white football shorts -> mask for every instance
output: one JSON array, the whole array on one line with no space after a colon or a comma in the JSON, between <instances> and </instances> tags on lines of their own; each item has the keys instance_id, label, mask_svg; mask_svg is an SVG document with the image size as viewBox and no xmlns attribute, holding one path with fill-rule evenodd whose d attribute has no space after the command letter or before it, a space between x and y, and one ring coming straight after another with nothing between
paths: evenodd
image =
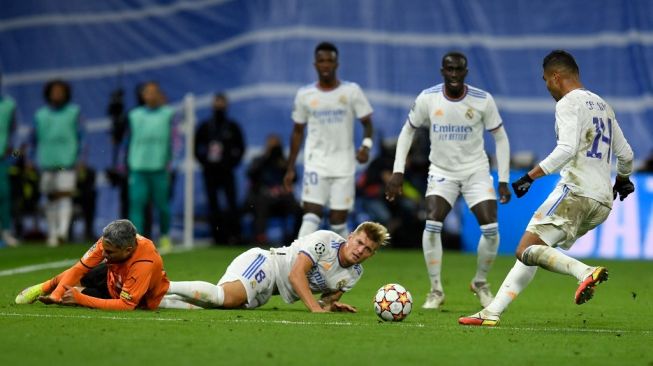
<instances>
[{"instance_id":1,"label":"white football shorts","mask_svg":"<svg viewBox=\"0 0 653 366\"><path fill-rule=\"evenodd\" d=\"M258 248L252 248L241 254L233 260L218 283L218 285L238 280L242 283L246 290L247 298L246 308L251 309L261 306L268 302L275 291L275 273L274 266L269 251Z\"/></svg>"},{"instance_id":2,"label":"white football shorts","mask_svg":"<svg viewBox=\"0 0 653 366\"><path fill-rule=\"evenodd\" d=\"M560 247L564 249L569 249L577 239L606 220L611 210L610 208L591 198L574 195L566 185L558 185L535 212L525 230L537 235L551 247Z\"/></svg>"},{"instance_id":3,"label":"white football shorts","mask_svg":"<svg viewBox=\"0 0 653 366\"><path fill-rule=\"evenodd\" d=\"M73 192L76 188L76 172L73 170L47 170L42 172L40 179L40 189L43 194L48 194L58 192Z\"/></svg>"},{"instance_id":4,"label":"white football shorts","mask_svg":"<svg viewBox=\"0 0 653 366\"><path fill-rule=\"evenodd\" d=\"M425 196L437 195L442 197L453 207L459 195L462 194L467 204L470 208L483 201L490 200L496 200L496 191L494 187L493 177L486 171L482 170L474 172L467 177L459 180L446 178L434 175L431 168L427 180L427 187Z\"/></svg>"},{"instance_id":5,"label":"white football shorts","mask_svg":"<svg viewBox=\"0 0 653 366\"><path fill-rule=\"evenodd\" d=\"M355 180L353 175L340 177L325 177L314 171L305 171L303 179L302 201L326 206L333 210L351 210L354 204L355 192Z\"/></svg>"}]
</instances>

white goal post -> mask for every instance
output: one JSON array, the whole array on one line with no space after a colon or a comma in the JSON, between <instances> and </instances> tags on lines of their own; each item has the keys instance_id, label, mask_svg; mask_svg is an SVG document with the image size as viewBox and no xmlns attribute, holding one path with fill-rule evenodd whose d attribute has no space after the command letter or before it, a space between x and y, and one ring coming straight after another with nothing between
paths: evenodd
<instances>
[{"instance_id":1,"label":"white goal post","mask_svg":"<svg viewBox=\"0 0 653 366\"><path fill-rule=\"evenodd\" d=\"M191 93L187 93L184 98L183 106L184 114L184 122L183 126L185 138L185 152L183 165L184 181L184 211L183 215L184 219L183 230L183 246L191 249L194 245L194 163L194 132L196 123L195 106L195 96Z\"/></svg>"}]
</instances>

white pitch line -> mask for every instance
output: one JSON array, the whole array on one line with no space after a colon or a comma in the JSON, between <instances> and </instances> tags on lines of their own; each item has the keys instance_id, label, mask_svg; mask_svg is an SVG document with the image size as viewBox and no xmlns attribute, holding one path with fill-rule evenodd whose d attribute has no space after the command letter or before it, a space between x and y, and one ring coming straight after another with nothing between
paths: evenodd
<instances>
[{"instance_id":1,"label":"white pitch line","mask_svg":"<svg viewBox=\"0 0 653 366\"><path fill-rule=\"evenodd\" d=\"M42 318L55 318L78 319L94 319L117 320L133 320L156 321L187 321L184 319L168 318L154 317L156 318L138 317L130 317L108 316L73 315L53 314L30 314L12 313L8 313L0 312L0 317L22 317L29 318L27 317Z\"/></svg>"},{"instance_id":2,"label":"white pitch line","mask_svg":"<svg viewBox=\"0 0 653 366\"><path fill-rule=\"evenodd\" d=\"M10 313L0 312L0 317L49 318L55 319L59 318L70 319L94 319L117 320L128 320L172 322L184 322L237 323L279 324L286 325L311 326L378 326L378 321L362 323L343 321L328 321L324 322L314 321L303 321L264 319L189 319L158 317L123 317L119 316L83 315L43 314L17 313ZM653 331L641 330L609 329L599 328L594 329L590 328L546 328L524 327L513 327L500 326L496 327L462 327L458 329L489 329L493 331L513 331L536 332L567 333L583 333L628 334L651 335ZM401 322L395 326L425 328L433 328L438 327L439 323L434 323L429 325L421 323Z\"/></svg>"},{"instance_id":3,"label":"white pitch line","mask_svg":"<svg viewBox=\"0 0 653 366\"><path fill-rule=\"evenodd\" d=\"M311 321L274 320L256 319L188 319L174 318L156 317L152 318L144 317L132 317L84 315L45 314L15 313L10 313L0 312L0 317L50 318L53 319L61 318L66 319L94 319L117 320L124 320L128 321L133 320L153 321L190 322L198 321L204 323L208 322L217 323L250 323L275 324L309 326L360 326L365 325L372 326L376 326L377 322L368 324L364 323L358 323L342 321L329 321L325 322ZM416 327L425 327L425 325L420 323L402 323L401 326Z\"/></svg>"},{"instance_id":4,"label":"white pitch line","mask_svg":"<svg viewBox=\"0 0 653 366\"><path fill-rule=\"evenodd\" d=\"M57 268L69 266L75 263L79 259L66 259L60 261L44 263L14 268L0 271L0 277L5 276L9 276L17 274L27 273L41 270L46 269Z\"/></svg>"}]
</instances>

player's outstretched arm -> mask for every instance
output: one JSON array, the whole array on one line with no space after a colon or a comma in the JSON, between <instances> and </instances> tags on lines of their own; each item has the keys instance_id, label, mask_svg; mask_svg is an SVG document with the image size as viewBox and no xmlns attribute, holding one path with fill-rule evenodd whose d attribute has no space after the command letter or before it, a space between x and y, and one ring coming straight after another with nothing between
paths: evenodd
<instances>
[{"instance_id":1,"label":"player's outstretched arm","mask_svg":"<svg viewBox=\"0 0 653 366\"><path fill-rule=\"evenodd\" d=\"M313 265L312 259L305 254L300 252L297 256L296 260L292 267L288 278L291 285L295 292L306 306L311 312L327 312L327 310L323 309L315 298L314 298L309 286L307 275Z\"/></svg>"}]
</instances>

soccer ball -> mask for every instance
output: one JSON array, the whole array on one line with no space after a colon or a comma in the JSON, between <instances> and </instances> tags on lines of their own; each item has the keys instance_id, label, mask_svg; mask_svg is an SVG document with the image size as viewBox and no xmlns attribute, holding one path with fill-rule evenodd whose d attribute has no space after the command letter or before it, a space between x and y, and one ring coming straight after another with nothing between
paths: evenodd
<instances>
[{"instance_id":1,"label":"soccer ball","mask_svg":"<svg viewBox=\"0 0 653 366\"><path fill-rule=\"evenodd\" d=\"M412 295L404 287L398 284L387 284L378 290L374 298L374 310L379 317L385 321L401 321L409 315L412 309Z\"/></svg>"}]
</instances>

